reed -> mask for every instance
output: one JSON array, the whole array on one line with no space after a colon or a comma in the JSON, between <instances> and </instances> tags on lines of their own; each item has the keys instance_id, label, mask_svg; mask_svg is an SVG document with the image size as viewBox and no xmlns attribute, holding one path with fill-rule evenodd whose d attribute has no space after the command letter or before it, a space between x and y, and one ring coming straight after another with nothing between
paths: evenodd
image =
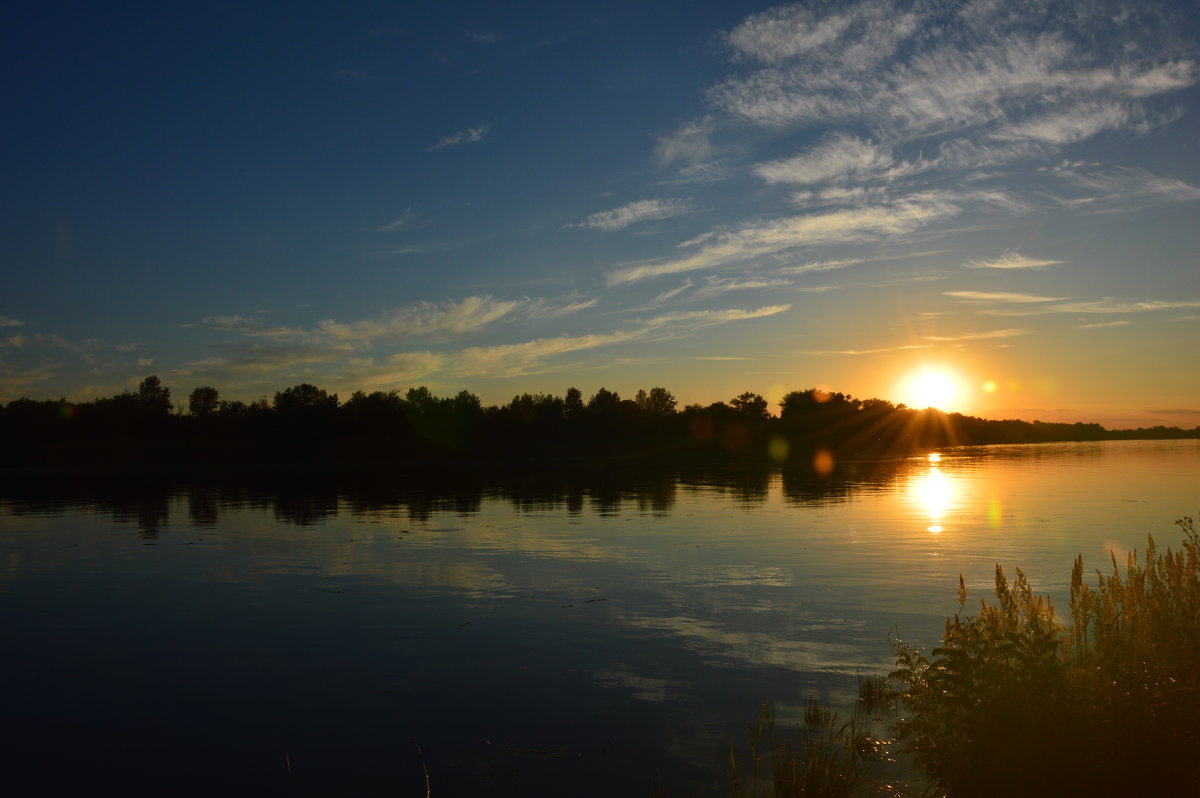
<instances>
[{"instance_id":1,"label":"reed","mask_svg":"<svg viewBox=\"0 0 1200 798\"><path fill-rule=\"evenodd\" d=\"M828 709L810 702L799 751L776 739L775 719L767 706L750 735L753 768L749 784L740 779L731 744L731 770L736 798L923 794L945 796L1200 795L1200 658L1200 539L1192 517L1176 521L1185 536L1179 550L1161 550L1150 536L1143 561L1132 552L1122 568L1113 554L1111 573L1098 572L1095 588L1085 584L1082 557L1076 558L1071 583L1069 626L1059 625L1049 599L1037 596L1020 568L1011 582L1000 564L995 568L995 602L982 601L977 615L966 616L967 594L961 575L958 589L959 611L947 620L941 645L926 653L902 641L895 642L897 667L887 678L862 681L859 703L844 723ZM892 717L890 741L875 733L883 716ZM760 773L764 761L759 749L766 742L771 773ZM891 751L912 758L909 766L898 764ZM895 776L916 776L915 788ZM865 765L874 764L876 776L865 777Z\"/></svg>"},{"instance_id":2,"label":"reed","mask_svg":"<svg viewBox=\"0 0 1200 798\"><path fill-rule=\"evenodd\" d=\"M1049 600L1035 596L1019 568L1011 585L1000 565L996 568L994 605L984 601L977 616L963 617L967 593L960 577L960 612L948 619L942 645L926 655L903 642L897 645L897 668L890 676L904 710L892 728L935 793L951 795L1073 795L1200 794L1200 768L1193 756L1200 739L1196 723L1200 713L1200 537L1190 516L1177 522L1185 536L1179 551L1161 551L1150 536L1143 562L1131 552L1122 571L1113 555L1111 573L1098 573L1095 589L1085 584L1082 557L1076 559L1072 575L1070 625L1057 625Z\"/></svg>"},{"instance_id":3,"label":"reed","mask_svg":"<svg viewBox=\"0 0 1200 798\"><path fill-rule=\"evenodd\" d=\"M879 722L891 708L890 703L894 694L880 677L860 679L859 698L847 719L843 720L837 713L813 699L807 704L799 748L777 737L774 712L765 704L757 722L747 728L751 768L748 774L740 775L734 746L730 743L730 773L736 798L848 798L861 794L897 795L901 794L878 773L875 766L889 762L889 741L880 736ZM764 769L764 746L769 770Z\"/></svg>"}]
</instances>

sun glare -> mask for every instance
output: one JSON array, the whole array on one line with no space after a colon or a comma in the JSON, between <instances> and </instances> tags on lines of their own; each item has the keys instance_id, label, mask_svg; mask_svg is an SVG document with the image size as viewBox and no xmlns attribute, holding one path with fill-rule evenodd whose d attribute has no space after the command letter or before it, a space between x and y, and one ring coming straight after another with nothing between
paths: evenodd
<instances>
[{"instance_id":1,"label":"sun glare","mask_svg":"<svg viewBox=\"0 0 1200 798\"><path fill-rule=\"evenodd\" d=\"M948 411L960 395L959 379L951 372L944 369L927 369L911 375L905 383L903 393L905 397L902 401L911 407L922 409L930 407Z\"/></svg>"}]
</instances>

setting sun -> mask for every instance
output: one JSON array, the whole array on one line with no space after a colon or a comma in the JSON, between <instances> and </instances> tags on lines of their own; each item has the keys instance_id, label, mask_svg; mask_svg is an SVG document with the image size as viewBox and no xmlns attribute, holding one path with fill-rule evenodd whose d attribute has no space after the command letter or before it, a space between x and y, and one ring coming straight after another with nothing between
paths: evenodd
<instances>
[{"instance_id":1,"label":"setting sun","mask_svg":"<svg viewBox=\"0 0 1200 798\"><path fill-rule=\"evenodd\" d=\"M901 401L910 406L919 409L931 407L943 410L950 410L953 403L959 399L961 394L959 378L953 373L945 369L926 369L912 375L905 380L901 389Z\"/></svg>"}]
</instances>

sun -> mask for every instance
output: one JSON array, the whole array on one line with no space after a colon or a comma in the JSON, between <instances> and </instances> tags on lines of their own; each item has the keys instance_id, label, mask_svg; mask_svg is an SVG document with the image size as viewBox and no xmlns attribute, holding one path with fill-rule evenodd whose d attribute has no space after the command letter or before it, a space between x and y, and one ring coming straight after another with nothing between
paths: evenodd
<instances>
[{"instance_id":1,"label":"sun","mask_svg":"<svg viewBox=\"0 0 1200 798\"><path fill-rule=\"evenodd\" d=\"M902 386L903 402L907 405L916 409L935 408L941 410L949 410L961 394L960 380L954 372L944 368L927 368L913 374L906 379Z\"/></svg>"}]
</instances>

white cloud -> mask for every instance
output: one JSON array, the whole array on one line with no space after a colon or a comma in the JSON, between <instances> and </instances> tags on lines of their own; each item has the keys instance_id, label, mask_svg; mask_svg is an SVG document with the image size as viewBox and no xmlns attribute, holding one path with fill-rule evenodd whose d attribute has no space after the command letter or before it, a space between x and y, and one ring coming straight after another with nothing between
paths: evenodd
<instances>
[{"instance_id":1,"label":"white cloud","mask_svg":"<svg viewBox=\"0 0 1200 798\"><path fill-rule=\"evenodd\" d=\"M558 365L555 361L565 355L641 340L671 337L702 327L765 317L786 311L791 305L778 305L749 310L738 309L712 310L668 314L639 322L631 328L607 333L534 339L517 343L467 347L459 351L442 353L435 360L423 353L414 361L408 361L409 354L395 355L380 373L379 381L385 382L396 374L393 363L399 358L411 373L414 362L427 374L438 372L457 377L483 376L492 377L514 377L546 372Z\"/></svg>"},{"instance_id":2,"label":"white cloud","mask_svg":"<svg viewBox=\"0 0 1200 798\"><path fill-rule=\"evenodd\" d=\"M709 299L733 291L778 288L789 286L791 282L786 279L754 279L740 280L732 278L710 277L706 278L706 284L697 289L694 293L692 299Z\"/></svg>"},{"instance_id":3,"label":"white cloud","mask_svg":"<svg viewBox=\"0 0 1200 798\"><path fill-rule=\"evenodd\" d=\"M9 401L19 398L24 395L28 387L48 380L55 376L53 367L47 366L40 366L35 368L15 371L5 368L0 362L0 401Z\"/></svg>"},{"instance_id":4,"label":"white cloud","mask_svg":"<svg viewBox=\"0 0 1200 798\"><path fill-rule=\"evenodd\" d=\"M801 191L793 192L789 197L792 203L804 207L809 207L821 205L859 205L871 202L882 202L887 200L888 194L887 188L883 186L855 186L851 187L839 186L835 186L815 191Z\"/></svg>"},{"instance_id":5,"label":"white cloud","mask_svg":"<svg viewBox=\"0 0 1200 798\"><path fill-rule=\"evenodd\" d=\"M378 232L395 232L412 227L416 219L416 215L410 206L404 212L399 218L387 224L372 229Z\"/></svg>"},{"instance_id":6,"label":"white cloud","mask_svg":"<svg viewBox=\"0 0 1200 798\"><path fill-rule=\"evenodd\" d=\"M1050 307L1053 312L1078 313L1133 313L1150 312L1171 309L1200 307L1200 300L1121 300L1110 297L1094 301L1069 303Z\"/></svg>"},{"instance_id":7,"label":"white cloud","mask_svg":"<svg viewBox=\"0 0 1200 798\"><path fill-rule=\"evenodd\" d=\"M653 318L644 322L648 329L656 329L673 325L684 324L690 326L707 326L735 321L759 318L778 314L790 310L791 304L763 306L755 310L734 309L689 311L672 313Z\"/></svg>"},{"instance_id":8,"label":"white cloud","mask_svg":"<svg viewBox=\"0 0 1200 798\"><path fill-rule=\"evenodd\" d=\"M527 375L546 370L550 366L549 361L562 355L631 341L645 336L645 330L633 330L614 333L539 339L513 344L469 347L454 355L446 365L446 371L459 376L485 375L491 377L507 377Z\"/></svg>"},{"instance_id":9,"label":"white cloud","mask_svg":"<svg viewBox=\"0 0 1200 798\"><path fill-rule=\"evenodd\" d=\"M929 335L924 336L924 340L942 343L977 340L1000 339L1030 334L1031 331L1017 328L1010 328L985 332L943 336Z\"/></svg>"},{"instance_id":10,"label":"white cloud","mask_svg":"<svg viewBox=\"0 0 1200 798\"><path fill-rule=\"evenodd\" d=\"M557 304L544 299L530 300L524 300L521 307L517 313L524 318L539 320L556 319L594 307L599 303L599 298L593 298L588 300L576 299Z\"/></svg>"},{"instance_id":11,"label":"white cloud","mask_svg":"<svg viewBox=\"0 0 1200 798\"><path fill-rule=\"evenodd\" d=\"M1078 329L1094 329L1111 328L1127 326L1131 324L1131 322L1127 320L1115 320L1117 321L1090 323L1088 323L1077 325Z\"/></svg>"},{"instance_id":12,"label":"white cloud","mask_svg":"<svg viewBox=\"0 0 1200 798\"><path fill-rule=\"evenodd\" d=\"M1098 300L1065 302L1056 304L1041 304L1021 309L987 309L979 312L989 315L1002 316L1021 316L1058 313L1079 314L1128 314L1177 309L1200 308L1200 299L1192 300L1126 300L1110 297Z\"/></svg>"},{"instance_id":13,"label":"white cloud","mask_svg":"<svg viewBox=\"0 0 1200 798\"><path fill-rule=\"evenodd\" d=\"M329 320L319 322L317 330L332 340L366 343L380 338L419 335L462 335L475 332L521 308L529 300L497 300L489 296L471 296L456 302L438 303L424 302L397 310L377 319L345 323Z\"/></svg>"},{"instance_id":14,"label":"white cloud","mask_svg":"<svg viewBox=\"0 0 1200 798\"><path fill-rule=\"evenodd\" d=\"M858 72L865 71L891 56L904 40L917 29L917 16L899 11L894 3L869 1L846 6L832 6L828 13L810 10L800 5L781 6L747 18L729 34L729 43L741 54L768 64L777 64L798 59L817 61L823 66Z\"/></svg>"},{"instance_id":15,"label":"white cloud","mask_svg":"<svg viewBox=\"0 0 1200 798\"><path fill-rule=\"evenodd\" d=\"M762 163L753 167L755 173L769 183L793 183L806 184L879 177L885 175L893 166L893 156L885 149L869 141L843 134L835 134L820 145L801 155L786 159Z\"/></svg>"},{"instance_id":16,"label":"white cloud","mask_svg":"<svg viewBox=\"0 0 1200 798\"><path fill-rule=\"evenodd\" d=\"M839 259L835 260L818 261L782 268L780 272L786 274L801 274L810 272L825 271L840 269L863 262L861 259Z\"/></svg>"},{"instance_id":17,"label":"white cloud","mask_svg":"<svg viewBox=\"0 0 1200 798\"><path fill-rule=\"evenodd\" d=\"M677 259L651 262L619 270L609 275L609 285L626 284L649 278L746 262L804 245L867 240L886 235L899 235L957 214L961 207L952 195L924 192L887 204L796 216L765 223L749 224L733 231L721 233L711 242L691 255Z\"/></svg>"},{"instance_id":18,"label":"white cloud","mask_svg":"<svg viewBox=\"0 0 1200 798\"><path fill-rule=\"evenodd\" d=\"M714 148L711 142L713 123L711 117L691 122L682 126L673 133L659 138L655 149L660 167L666 167L679 162L687 166L693 166L707 161L714 154Z\"/></svg>"},{"instance_id":19,"label":"white cloud","mask_svg":"<svg viewBox=\"0 0 1200 798\"><path fill-rule=\"evenodd\" d=\"M686 280L683 284L673 289L669 289L661 293L649 302L650 306L658 305L676 297L693 287L694 283L690 280Z\"/></svg>"},{"instance_id":20,"label":"white cloud","mask_svg":"<svg viewBox=\"0 0 1200 798\"><path fill-rule=\"evenodd\" d=\"M978 3L961 8L962 22L948 20L938 5L868 0L854 4L792 5L749 16L728 35L738 66L757 61L759 68L743 69L710 89L709 98L716 108L753 123L773 127L827 128L833 125L860 124L888 141L918 143L921 138L959 136L946 154L967 167L999 163L1068 146L1106 130L1129 129L1141 132L1171 119L1151 114L1144 103L1156 96L1194 86L1200 74L1191 43L1164 46L1172 31L1146 24L1113 24L1113 4L1042 4L990 10ZM983 144L988 139L1011 142L1002 148ZM935 164L912 162L922 172Z\"/></svg>"},{"instance_id":21,"label":"white cloud","mask_svg":"<svg viewBox=\"0 0 1200 798\"><path fill-rule=\"evenodd\" d=\"M946 291L942 295L963 299L978 301L986 301L1012 303L1037 303L1061 301L1066 298L1058 297L1047 297L1017 293L1003 292L959 291Z\"/></svg>"},{"instance_id":22,"label":"white cloud","mask_svg":"<svg viewBox=\"0 0 1200 798\"><path fill-rule=\"evenodd\" d=\"M1102 131L1119 129L1130 126L1135 120L1134 112L1129 104L1111 102L1084 102L1065 110L1052 112L1019 123L1006 125L991 134L993 138L1004 140L1032 139L1046 144L1063 145L1089 138Z\"/></svg>"},{"instance_id":23,"label":"white cloud","mask_svg":"<svg viewBox=\"0 0 1200 798\"><path fill-rule=\"evenodd\" d=\"M442 138L435 144L429 148L430 152L438 151L446 148L463 144L480 142L484 140L490 128L490 124L482 124L477 126L467 128Z\"/></svg>"},{"instance_id":24,"label":"white cloud","mask_svg":"<svg viewBox=\"0 0 1200 798\"><path fill-rule=\"evenodd\" d=\"M464 30L463 33L467 38L473 41L485 44L493 44L500 41L504 38L503 34L498 32L486 31Z\"/></svg>"},{"instance_id":25,"label":"white cloud","mask_svg":"<svg viewBox=\"0 0 1200 798\"><path fill-rule=\"evenodd\" d=\"M924 349L932 348L933 344L913 344L900 346L866 349L824 350L812 351L806 354L821 356L839 356L844 355L851 356L855 356Z\"/></svg>"},{"instance_id":26,"label":"white cloud","mask_svg":"<svg viewBox=\"0 0 1200 798\"><path fill-rule=\"evenodd\" d=\"M1036 269L1063 263L1064 261L1040 259L1034 259L1023 256L1018 253L1013 252L990 260L977 260L969 261L964 265L973 269L1000 269L1004 270L1025 269Z\"/></svg>"},{"instance_id":27,"label":"white cloud","mask_svg":"<svg viewBox=\"0 0 1200 798\"><path fill-rule=\"evenodd\" d=\"M1046 171L1087 192L1088 196L1067 200L1067 204L1099 206L1104 209L1122 210L1134 202L1141 206L1147 202L1166 203L1186 202L1200 200L1200 189L1179 179L1162 177L1142 169L1126 167L1102 167L1094 165L1065 162Z\"/></svg>"},{"instance_id":28,"label":"white cloud","mask_svg":"<svg viewBox=\"0 0 1200 798\"><path fill-rule=\"evenodd\" d=\"M688 202L678 199L657 199L636 201L617 208L597 213L587 217L576 226L611 232L623 229L633 224L645 221L658 220L688 214L692 209Z\"/></svg>"},{"instance_id":29,"label":"white cloud","mask_svg":"<svg viewBox=\"0 0 1200 798\"><path fill-rule=\"evenodd\" d=\"M265 325L257 318L243 316L238 314L226 315L202 318L201 326L211 329L240 332L247 335L271 338L286 338L304 334L302 329L279 326L270 327Z\"/></svg>"}]
</instances>

